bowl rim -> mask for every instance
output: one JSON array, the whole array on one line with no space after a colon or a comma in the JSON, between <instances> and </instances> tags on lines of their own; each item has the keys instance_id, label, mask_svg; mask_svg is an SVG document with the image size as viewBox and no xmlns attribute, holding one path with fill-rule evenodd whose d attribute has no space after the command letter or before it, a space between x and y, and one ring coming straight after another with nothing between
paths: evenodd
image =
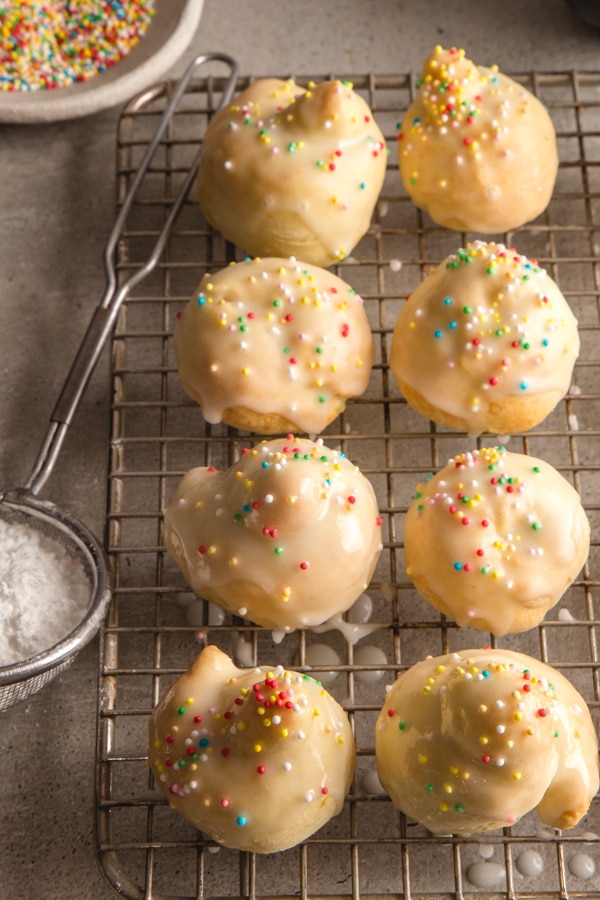
<instances>
[{"instance_id":1,"label":"bowl rim","mask_svg":"<svg viewBox=\"0 0 600 900\"><path fill-rule=\"evenodd\" d=\"M0 91L0 124L29 124L62 121L96 113L125 103L150 86L160 81L187 49L200 22L205 0L154 0L155 13L146 31L129 53L112 67L91 77L88 81L76 83L52 90L18 91Z\"/></svg>"},{"instance_id":2,"label":"bowl rim","mask_svg":"<svg viewBox=\"0 0 600 900\"><path fill-rule=\"evenodd\" d=\"M47 521L65 533L87 559L90 569L94 576L91 588L89 604L77 625L59 641L34 655L10 664L0 666L0 688L29 680L57 667L74 656L94 638L105 618L112 595L112 582L105 553L99 541L81 521L48 501L40 499L25 489L18 489L5 493L1 498L0 506L6 507L22 516L30 516Z\"/></svg>"}]
</instances>

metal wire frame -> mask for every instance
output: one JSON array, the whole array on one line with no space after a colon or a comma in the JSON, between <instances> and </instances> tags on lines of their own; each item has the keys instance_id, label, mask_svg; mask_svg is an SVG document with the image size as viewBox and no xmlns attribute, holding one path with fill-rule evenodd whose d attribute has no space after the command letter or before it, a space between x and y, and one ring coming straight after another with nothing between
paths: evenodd
<instances>
[{"instance_id":1,"label":"metal wire frame","mask_svg":"<svg viewBox=\"0 0 600 900\"><path fill-rule=\"evenodd\" d=\"M427 422L409 409L396 389L388 368L389 339L400 304L428 269L473 236L447 233L414 208L402 191L395 158L395 128L415 91L413 74L342 76L366 97L391 146L389 172L370 232L337 272L363 295L378 349L370 387L325 431L325 442L342 448L374 483L384 521L385 549L369 591L377 630L356 645L336 632L323 635L299 632L277 643L271 634L244 621L220 617L207 605L190 624L190 594L163 552L162 513L182 472L193 465L229 465L254 438L221 426L208 426L178 385L170 344L174 320L204 272L218 269L239 253L206 227L192 196L182 211L157 274L127 299L112 342L113 412L108 501L108 552L113 567L114 599L102 634L98 717L96 838L100 864L109 882L122 897L160 900L180 898L273 897L439 900L450 898L600 898L598 877L585 881L570 872L573 855L586 853L600 866L600 799L596 799L585 822L567 834L540 829L532 815L513 828L475 838L434 837L396 811L386 797L365 788L364 776L374 768L372 725L384 698L384 686L419 657L487 643L488 637L462 629L431 610L406 579L402 562L403 518L417 482L467 447L467 437ZM339 664L326 666L336 677L329 688L343 703L356 731L358 746L357 774L343 814L300 847L268 858L221 849L179 820L156 790L146 767L146 722L158 698L208 640L257 664L281 662L307 671L307 651L315 641L325 642L338 652ZM600 711L600 452L600 238L600 72L527 72L516 76L547 105L557 128L561 165L555 194L546 214L503 240L539 261L558 282L579 318L583 346L571 392L548 419L530 433L511 437L510 449L544 457L578 488L593 527L589 561L561 604L532 632L488 643L529 652L563 671L584 695L597 721ZM118 270L123 279L140 265L144 250L159 228L222 89L218 77L195 81L175 116L133 212L118 253ZM147 135L170 92L169 84L148 92L122 113L117 143L117 183L119 203L134 172ZM471 866L492 856L500 877L482 893L467 876ZM545 869L537 879L520 873L519 861L525 848L539 851ZM356 650L366 641L384 650L386 663L361 664ZM240 90L252 79L239 78Z\"/></svg>"}]
</instances>

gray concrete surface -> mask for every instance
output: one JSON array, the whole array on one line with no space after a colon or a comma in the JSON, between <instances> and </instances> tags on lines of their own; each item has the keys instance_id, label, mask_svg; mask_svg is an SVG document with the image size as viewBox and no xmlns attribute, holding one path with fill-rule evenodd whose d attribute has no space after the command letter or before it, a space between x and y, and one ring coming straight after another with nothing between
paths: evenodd
<instances>
[{"instance_id":1,"label":"gray concrete surface","mask_svg":"<svg viewBox=\"0 0 600 900\"><path fill-rule=\"evenodd\" d=\"M12 487L28 475L56 396L103 285L102 247L113 220L116 109L86 119L42 126L0 126L0 485ZM241 74L312 75L401 72L417 68L436 43L464 47L477 62L498 64L504 71L584 69L600 71L600 35L580 22L562 0L506 0L499 6L471 0L351 0L332 4L326 0L252 0L206 0L202 23L177 71L199 50L222 50L238 58ZM98 641L84 651L70 670L34 698L0 717L0 899L82 900L115 896L96 865L93 835L94 804L93 785ZM43 494L84 519L97 533L102 534L107 464L108 407L108 357L105 353L65 444L59 464Z\"/></svg>"}]
</instances>

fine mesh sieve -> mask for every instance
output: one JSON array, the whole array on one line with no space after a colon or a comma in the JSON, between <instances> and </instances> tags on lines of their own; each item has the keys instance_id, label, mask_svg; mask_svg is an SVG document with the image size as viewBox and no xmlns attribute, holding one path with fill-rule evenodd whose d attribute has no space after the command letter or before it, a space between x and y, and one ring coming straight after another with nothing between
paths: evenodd
<instances>
[{"instance_id":1,"label":"fine mesh sieve","mask_svg":"<svg viewBox=\"0 0 600 900\"><path fill-rule=\"evenodd\" d=\"M105 246L104 261L107 287L93 315L51 416L49 426L31 473L24 486L0 493L0 518L10 525L27 527L50 539L72 559L80 563L89 587L89 594L82 619L68 635L44 651L16 663L0 667L0 711L7 709L38 691L71 663L75 656L95 635L105 615L111 594L109 573L102 545L84 524L37 495L51 473L66 433L86 386L115 323L121 304L132 288L139 283L156 267L173 224L193 182L200 156L200 145L165 218L164 224L146 261L122 284L118 285L114 264L114 254L139 186L147 172L182 97L196 70L206 62L223 62L230 72L219 105L228 102L235 86L237 67L235 61L225 54L200 54L192 62L175 88L133 179Z\"/></svg>"}]
</instances>

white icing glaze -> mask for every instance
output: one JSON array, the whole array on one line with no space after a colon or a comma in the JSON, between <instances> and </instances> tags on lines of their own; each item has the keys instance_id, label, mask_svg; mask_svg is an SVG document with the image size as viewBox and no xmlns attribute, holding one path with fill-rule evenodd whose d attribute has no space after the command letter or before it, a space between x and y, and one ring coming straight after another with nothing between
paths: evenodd
<instances>
[{"instance_id":1,"label":"white icing glaze","mask_svg":"<svg viewBox=\"0 0 600 900\"><path fill-rule=\"evenodd\" d=\"M349 644L354 644L364 637L369 635L381 627L380 623L369 624L367 623L356 623L352 621L346 621L339 612L328 618L326 621L319 625L311 626L311 630L315 633L323 633L332 630L338 630Z\"/></svg>"},{"instance_id":2,"label":"white icing glaze","mask_svg":"<svg viewBox=\"0 0 600 900\"><path fill-rule=\"evenodd\" d=\"M218 424L227 412L241 407L263 417L245 426L260 433L281 432L291 428L317 435L343 410L347 397L362 395L368 384L374 356L374 342L361 297L344 281L326 270L290 259L272 258L244 261L203 277L198 290L177 320L174 333L174 348L179 375L185 391L201 405L205 420Z\"/></svg>"},{"instance_id":3,"label":"white icing glaze","mask_svg":"<svg viewBox=\"0 0 600 900\"><path fill-rule=\"evenodd\" d=\"M375 726L376 755L379 778L395 805L436 834L482 832L514 824L534 807L543 823L557 828L570 829L583 817L598 788L598 753L594 725L584 700L562 673L524 654L501 649L466 650L423 660L399 676L388 694Z\"/></svg>"},{"instance_id":4,"label":"white icing glaze","mask_svg":"<svg viewBox=\"0 0 600 900\"><path fill-rule=\"evenodd\" d=\"M498 71L496 67L477 67L465 57L463 50L446 50L437 46L425 63L418 95L405 114L400 131L399 164L404 186L416 205L426 210L435 221L449 228L486 234L496 234L513 229L536 218L549 204L558 171L558 158L555 133L551 119L540 101L523 87Z\"/></svg>"},{"instance_id":5,"label":"white icing glaze","mask_svg":"<svg viewBox=\"0 0 600 900\"><path fill-rule=\"evenodd\" d=\"M347 716L331 695L312 678L277 667L238 668L215 646L206 647L189 670L163 694L152 715L149 727L149 760L157 782L172 807L196 827L226 846L265 853L286 849L305 839L341 810L354 772L355 743Z\"/></svg>"},{"instance_id":6,"label":"white icing glaze","mask_svg":"<svg viewBox=\"0 0 600 900\"><path fill-rule=\"evenodd\" d=\"M321 440L316 442L292 437L262 442L243 453L241 460L225 472L203 467L190 470L183 478L165 515L165 539L167 550L194 591L237 615L243 606L246 619L279 631L319 625L325 620L348 609L368 585L382 548L380 522L375 495L370 483L342 453L326 447ZM367 626L347 625L357 630Z\"/></svg>"},{"instance_id":7,"label":"white icing glaze","mask_svg":"<svg viewBox=\"0 0 600 900\"><path fill-rule=\"evenodd\" d=\"M389 363L399 385L412 403L411 390L428 405L427 415L452 427L466 427L471 436L487 430L499 434L529 429L542 420L568 391L580 344L576 319L555 282L535 262L502 244L475 241L448 257L425 278L408 299L396 321Z\"/></svg>"},{"instance_id":8,"label":"white icing glaze","mask_svg":"<svg viewBox=\"0 0 600 900\"><path fill-rule=\"evenodd\" d=\"M486 448L457 456L423 485L418 486L415 498L408 511L405 527L405 557L407 573L427 599L463 627L473 627L500 635L533 627L558 600L581 568L588 553L590 532L589 523L577 492L556 469L540 459L500 448Z\"/></svg>"},{"instance_id":9,"label":"white icing glaze","mask_svg":"<svg viewBox=\"0 0 600 900\"><path fill-rule=\"evenodd\" d=\"M216 115L206 130L198 178L198 198L206 219L226 237L252 255L294 256L323 267L345 258L369 228L372 213L383 184L387 161L385 140L366 102L347 84L339 81L323 82L305 91L293 82L267 78L258 80L236 98L233 104Z\"/></svg>"}]
</instances>

